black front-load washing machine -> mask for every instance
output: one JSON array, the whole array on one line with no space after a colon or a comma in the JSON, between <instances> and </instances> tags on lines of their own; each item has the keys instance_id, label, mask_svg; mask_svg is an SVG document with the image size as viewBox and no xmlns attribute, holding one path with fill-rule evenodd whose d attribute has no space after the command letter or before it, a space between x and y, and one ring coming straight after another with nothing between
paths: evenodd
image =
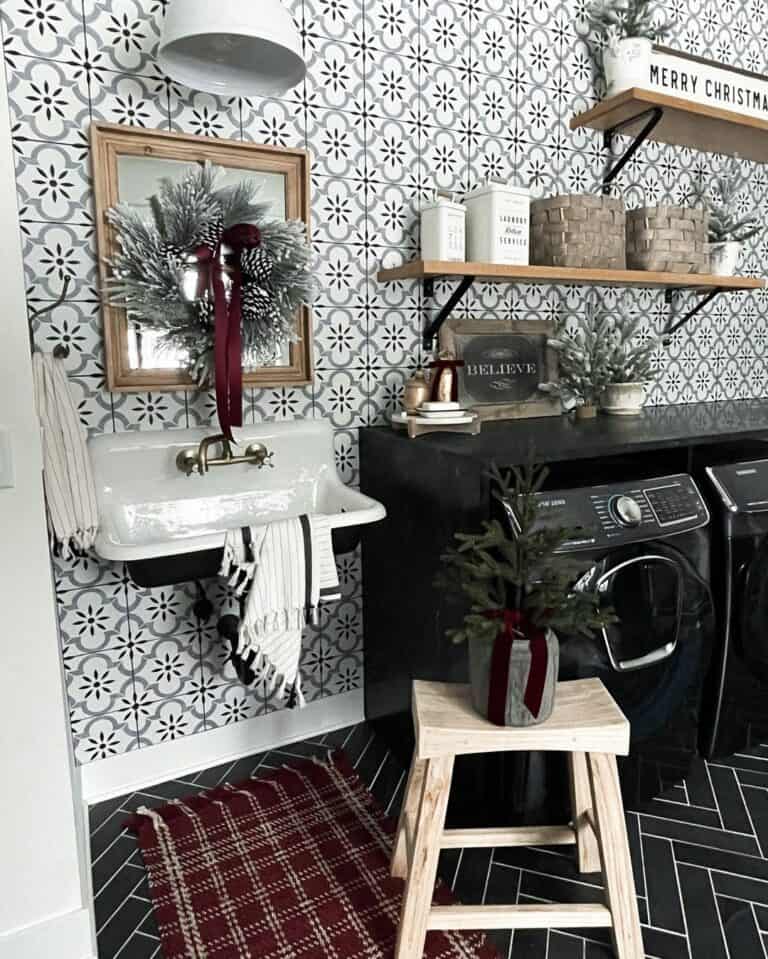
<instances>
[{"instance_id":1,"label":"black front-load washing machine","mask_svg":"<svg viewBox=\"0 0 768 959\"><path fill-rule=\"evenodd\" d=\"M597 590L603 605L613 607L619 620L594 638L560 635L560 678L564 680L596 676L602 679L631 723L631 754L619 762L625 803L635 810L661 792L665 785L684 776L697 753L703 684L710 660L714 638L714 609L709 584L709 511L691 476L680 474L661 478L574 489L550 490L538 494L540 522L579 528L579 536L561 548L562 559L573 567L574 588ZM516 805L525 810L531 822L560 814L558 796L567 795L566 769L561 757L542 753L516 756ZM508 520L514 525L514 510L507 504Z\"/></svg>"},{"instance_id":2,"label":"black front-load washing machine","mask_svg":"<svg viewBox=\"0 0 768 959\"><path fill-rule=\"evenodd\" d=\"M702 734L702 752L709 757L728 755L755 743L768 741L768 459L707 468L706 472L714 492L714 505L720 514L713 523L713 561L712 584L718 610L718 637L709 678Z\"/></svg>"}]
</instances>

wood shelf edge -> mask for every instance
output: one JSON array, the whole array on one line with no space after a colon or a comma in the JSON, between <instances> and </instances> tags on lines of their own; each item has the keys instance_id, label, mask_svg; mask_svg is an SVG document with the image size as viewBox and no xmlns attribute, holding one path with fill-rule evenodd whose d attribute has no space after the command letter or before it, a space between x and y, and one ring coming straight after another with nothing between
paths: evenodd
<instances>
[{"instance_id":1,"label":"wood shelf edge","mask_svg":"<svg viewBox=\"0 0 768 959\"><path fill-rule=\"evenodd\" d=\"M601 285L649 288L698 290L719 288L725 291L738 291L762 289L767 285L764 279L741 276L723 277L706 274L680 274L630 270L608 270L535 266L507 267L484 263L466 263L414 260L401 266L377 271L378 282L390 282L399 280L473 276L479 281L518 283L550 283L558 285Z\"/></svg>"},{"instance_id":2,"label":"wood shelf edge","mask_svg":"<svg viewBox=\"0 0 768 959\"><path fill-rule=\"evenodd\" d=\"M748 127L768 134L768 122L759 118L661 93L657 91L641 88L633 88L604 99L588 110L582 112L571 118L569 127L574 130L584 127L602 130L612 125L608 117L634 102L645 107L659 106L669 110L677 110L707 119L730 123L737 126ZM605 118L605 123L596 122Z\"/></svg>"}]
</instances>

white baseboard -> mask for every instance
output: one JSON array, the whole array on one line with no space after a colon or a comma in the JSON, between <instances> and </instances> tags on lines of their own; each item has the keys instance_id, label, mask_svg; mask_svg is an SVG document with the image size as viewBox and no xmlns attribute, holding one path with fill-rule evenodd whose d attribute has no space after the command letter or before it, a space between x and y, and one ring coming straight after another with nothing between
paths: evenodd
<instances>
[{"instance_id":1,"label":"white baseboard","mask_svg":"<svg viewBox=\"0 0 768 959\"><path fill-rule=\"evenodd\" d=\"M310 737L315 737L362 721L364 717L364 699L362 690L355 690L310 703L302 709L282 710L213 730L113 757L80 767L82 798L89 805L159 783Z\"/></svg>"},{"instance_id":2,"label":"white baseboard","mask_svg":"<svg viewBox=\"0 0 768 959\"><path fill-rule=\"evenodd\" d=\"M44 959L44 957L56 957L56 959L96 959L93 949L91 935L91 922L88 910L79 909L0 936L0 959Z\"/></svg>"}]
</instances>

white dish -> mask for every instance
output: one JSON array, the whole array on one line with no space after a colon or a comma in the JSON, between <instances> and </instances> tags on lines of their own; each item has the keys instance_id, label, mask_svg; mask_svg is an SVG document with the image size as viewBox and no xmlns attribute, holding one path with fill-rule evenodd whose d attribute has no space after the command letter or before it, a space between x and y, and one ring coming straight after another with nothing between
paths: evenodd
<instances>
[{"instance_id":1,"label":"white dish","mask_svg":"<svg viewBox=\"0 0 768 959\"><path fill-rule=\"evenodd\" d=\"M470 415L469 411L459 408L455 410L443 410L425 411L419 407L416 414L421 418L440 420L449 417L454 417L458 415Z\"/></svg>"},{"instance_id":2,"label":"white dish","mask_svg":"<svg viewBox=\"0 0 768 959\"><path fill-rule=\"evenodd\" d=\"M461 425L473 422L475 418L475 414L471 413L461 413L453 415L438 417L428 416L418 416L417 419L425 423L430 422L437 426L448 425Z\"/></svg>"},{"instance_id":3,"label":"white dish","mask_svg":"<svg viewBox=\"0 0 768 959\"><path fill-rule=\"evenodd\" d=\"M418 409L418 413L427 412L457 412L462 411L459 402L449 401L451 402L445 401L441 402L435 401L424 401Z\"/></svg>"}]
</instances>

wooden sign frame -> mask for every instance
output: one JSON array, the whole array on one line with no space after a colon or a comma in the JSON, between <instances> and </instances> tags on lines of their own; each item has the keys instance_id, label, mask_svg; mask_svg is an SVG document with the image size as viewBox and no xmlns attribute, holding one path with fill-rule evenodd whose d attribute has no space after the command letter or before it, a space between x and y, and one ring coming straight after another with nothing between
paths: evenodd
<instances>
[{"instance_id":1,"label":"wooden sign frame","mask_svg":"<svg viewBox=\"0 0 768 959\"><path fill-rule=\"evenodd\" d=\"M558 375L558 352L547 343L555 331L554 324L546 321L511 321L480 319L462 319L452 318L445 323L440 332L440 350L451 350L459 359L467 360L468 346L483 339L494 342L493 354L503 354L494 361L499 362L498 375L493 369L489 370L490 390L496 389L502 395L504 380L514 375L515 356L519 356L519 348L515 341L523 338L526 356L537 355L537 373L526 373L540 383L556 382ZM487 402L487 391L473 391L469 385L470 371L466 365L458 370L459 384L459 402L473 409L483 421L541 417L562 415L561 400L532 388L525 399L502 402ZM501 343L500 339L509 341L508 352Z\"/></svg>"}]
</instances>

